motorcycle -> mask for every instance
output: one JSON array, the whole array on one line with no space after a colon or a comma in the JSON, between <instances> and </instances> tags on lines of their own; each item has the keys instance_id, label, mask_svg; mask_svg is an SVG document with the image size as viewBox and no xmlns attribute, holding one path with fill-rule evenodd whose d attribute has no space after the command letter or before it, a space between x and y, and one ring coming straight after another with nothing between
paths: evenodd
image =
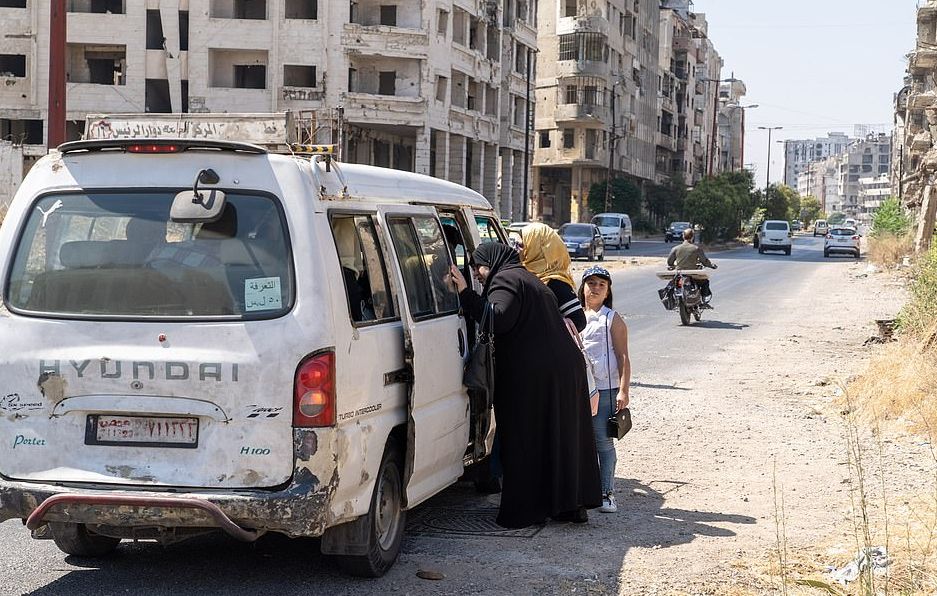
<instances>
[{"instance_id":1,"label":"motorcycle","mask_svg":"<svg viewBox=\"0 0 937 596\"><path fill-rule=\"evenodd\" d=\"M667 286L658 291L661 302L667 311L678 310L682 326L689 325L692 316L697 322L701 320L701 311L706 308L713 308L708 306L708 302L704 302L699 282L709 279L708 273L701 270L670 270L656 273L658 278L668 280ZM715 265L711 268L716 269Z\"/></svg>"}]
</instances>

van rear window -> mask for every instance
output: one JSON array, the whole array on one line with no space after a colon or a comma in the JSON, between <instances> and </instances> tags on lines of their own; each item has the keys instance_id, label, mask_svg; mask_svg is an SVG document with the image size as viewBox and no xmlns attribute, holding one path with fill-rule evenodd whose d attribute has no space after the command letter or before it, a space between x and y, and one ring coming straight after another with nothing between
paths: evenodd
<instances>
[{"instance_id":1,"label":"van rear window","mask_svg":"<svg viewBox=\"0 0 937 596\"><path fill-rule=\"evenodd\" d=\"M72 194L47 195L34 205L19 241L7 285L7 304L14 310L50 315L103 317L180 318L190 317L269 318L286 312L291 306L293 281L290 255L283 219L275 201L268 196L228 193L220 220L209 223L176 223L168 220L175 191Z\"/></svg>"},{"instance_id":2,"label":"van rear window","mask_svg":"<svg viewBox=\"0 0 937 596\"><path fill-rule=\"evenodd\" d=\"M786 222L769 222L765 224L765 230L774 230L779 231L781 230L786 231L790 228Z\"/></svg>"}]
</instances>

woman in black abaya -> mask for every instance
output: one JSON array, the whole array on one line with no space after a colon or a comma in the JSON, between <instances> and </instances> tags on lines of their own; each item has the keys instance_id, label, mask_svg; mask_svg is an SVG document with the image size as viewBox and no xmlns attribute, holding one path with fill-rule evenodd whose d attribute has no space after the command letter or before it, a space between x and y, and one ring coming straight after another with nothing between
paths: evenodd
<instances>
[{"instance_id":1,"label":"woman in black abaya","mask_svg":"<svg viewBox=\"0 0 937 596\"><path fill-rule=\"evenodd\" d=\"M486 299L492 305L495 340L495 380L494 403L504 473L501 505L497 521L503 527L518 528L544 522L548 516L558 520L587 522L586 509L600 507L602 498L584 360L562 320L552 291L521 265L517 253L509 247L498 243L487 243L475 250L472 266L476 276L484 286L483 296L475 295L455 266L451 272L464 312L475 320L480 321Z\"/></svg>"}]
</instances>

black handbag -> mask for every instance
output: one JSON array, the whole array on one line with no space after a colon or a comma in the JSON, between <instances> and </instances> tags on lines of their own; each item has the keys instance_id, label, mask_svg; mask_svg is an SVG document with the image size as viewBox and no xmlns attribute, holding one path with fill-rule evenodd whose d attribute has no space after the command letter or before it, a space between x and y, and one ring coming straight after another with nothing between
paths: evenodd
<instances>
[{"instance_id":1,"label":"black handbag","mask_svg":"<svg viewBox=\"0 0 937 596\"><path fill-rule=\"evenodd\" d=\"M626 407L616 411L616 407L615 396L610 393L610 397L613 414L607 419L607 436L617 439L621 439L632 429L632 422L629 408ZM606 360L607 374L609 385L611 385L610 370L608 362L611 355L608 338L609 334L609 325L606 318Z\"/></svg>"},{"instance_id":2,"label":"black handbag","mask_svg":"<svg viewBox=\"0 0 937 596\"><path fill-rule=\"evenodd\" d=\"M465 365L463 375L463 383L467 388L487 392L489 396L493 396L494 386L494 357L493 310L490 304L486 302L479 328L478 340L471 353Z\"/></svg>"}]
</instances>

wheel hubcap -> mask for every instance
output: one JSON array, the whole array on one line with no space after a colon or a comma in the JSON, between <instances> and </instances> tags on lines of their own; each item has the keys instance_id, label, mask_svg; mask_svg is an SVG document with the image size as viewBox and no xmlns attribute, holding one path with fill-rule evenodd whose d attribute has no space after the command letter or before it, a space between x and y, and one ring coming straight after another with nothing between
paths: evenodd
<instances>
[{"instance_id":1,"label":"wheel hubcap","mask_svg":"<svg viewBox=\"0 0 937 596\"><path fill-rule=\"evenodd\" d=\"M385 468L378 487L376 525L378 543L383 550L389 550L396 536L401 520L401 500L399 474L396 466L390 465Z\"/></svg>"}]
</instances>

